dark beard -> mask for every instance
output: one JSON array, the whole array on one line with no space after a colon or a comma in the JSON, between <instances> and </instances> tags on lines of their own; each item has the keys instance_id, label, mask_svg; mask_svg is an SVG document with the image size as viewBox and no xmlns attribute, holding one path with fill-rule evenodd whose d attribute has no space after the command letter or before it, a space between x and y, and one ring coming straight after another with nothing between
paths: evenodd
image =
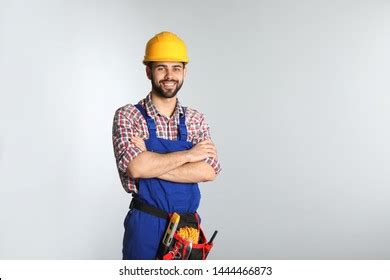
<instances>
[{"instance_id":1,"label":"dark beard","mask_svg":"<svg viewBox=\"0 0 390 280\"><path fill-rule=\"evenodd\" d=\"M177 84L177 85L176 89L172 90L167 91L169 92L164 92L164 91L159 84L155 84L153 76L152 77L151 81L153 90L159 97L166 98L172 98L176 96L178 92L181 88L183 84L183 81L181 84ZM163 82L162 80L161 82Z\"/></svg>"}]
</instances>

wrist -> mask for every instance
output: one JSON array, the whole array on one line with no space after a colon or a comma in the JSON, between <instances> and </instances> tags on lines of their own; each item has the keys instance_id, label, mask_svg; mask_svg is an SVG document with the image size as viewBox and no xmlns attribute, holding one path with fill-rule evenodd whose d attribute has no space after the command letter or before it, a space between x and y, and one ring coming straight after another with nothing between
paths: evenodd
<instances>
[{"instance_id":1,"label":"wrist","mask_svg":"<svg viewBox=\"0 0 390 280\"><path fill-rule=\"evenodd\" d=\"M187 163L191 162L192 158L190 153L189 150L184 150L186 151L182 151L185 162L186 163Z\"/></svg>"}]
</instances>

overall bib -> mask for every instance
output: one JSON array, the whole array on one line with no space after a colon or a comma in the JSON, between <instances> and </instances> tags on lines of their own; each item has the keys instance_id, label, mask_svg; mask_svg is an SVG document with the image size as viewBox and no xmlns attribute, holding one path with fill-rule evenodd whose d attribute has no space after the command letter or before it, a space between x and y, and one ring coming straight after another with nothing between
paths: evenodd
<instances>
[{"instance_id":1,"label":"overall bib","mask_svg":"<svg viewBox=\"0 0 390 280\"><path fill-rule=\"evenodd\" d=\"M137 209L131 209L126 216L124 224L125 230L123 245L123 259L155 259L156 257L159 245L168 225L168 221ZM200 192L197 183L177 183L156 178L142 179L139 180L137 199L152 206L156 207L170 213L176 212L181 213L196 213L200 202ZM149 116L141 105L137 103L136 107L142 114L147 122L149 134L149 139L145 140L146 147L148 151L162 154L191 149L193 145L187 139L187 131L184 115L179 117L178 136L178 140L170 140L157 138L155 121Z\"/></svg>"}]
</instances>

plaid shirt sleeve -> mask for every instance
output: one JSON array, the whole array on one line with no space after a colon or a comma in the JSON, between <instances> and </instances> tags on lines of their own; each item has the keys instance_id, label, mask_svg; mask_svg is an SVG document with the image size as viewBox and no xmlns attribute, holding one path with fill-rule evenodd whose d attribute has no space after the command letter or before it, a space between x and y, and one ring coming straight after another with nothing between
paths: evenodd
<instances>
[{"instance_id":1,"label":"plaid shirt sleeve","mask_svg":"<svg viewBox=\"0 0 390 280\"><path fill-rule=\"evenodd\" d=\"M127 174L127 170L128 164L138 155L143 152L130 141L131 137L135 136L139 136L137 132L137 128L134 120L135 116L135 112L132 105L129 105L132 107L126 106L122 107L118 109L115 113L113 123L112 133L112 137L114 152L115 157L118 170L120 173L121 180L123 184L127 185L126 191L133 192L131 191L136 191L135 182L135 178L130 178Z\"/></svg>"},{"instance_id":2,"label":"plaid shirt sleeve","mask_svg":"<svg viewBox=\"0 0 390 280\"><path fill-rule=\"evenodd\" d=\"M196 125L198 131L199 132L195 134L198 136L193 138L193 144L196 144L202 141L206 140L211 139L210 130L209 126L205 120L204 116L205 115L201 114L198 125ZM221 169L220 164L218 158L214 158L208 157L210 158L205 159L205 162L209 164L215 171L216 174L220 173Z\"/></svg>"}]
</instances>

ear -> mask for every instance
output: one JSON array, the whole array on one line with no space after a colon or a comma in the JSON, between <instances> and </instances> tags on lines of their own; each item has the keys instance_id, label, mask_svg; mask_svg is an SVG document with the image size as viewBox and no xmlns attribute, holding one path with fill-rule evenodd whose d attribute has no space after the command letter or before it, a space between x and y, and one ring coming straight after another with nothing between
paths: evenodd
<instances>
[{"instance_id":1,"label":"ear","mask_svg":"<svg viewBox=\"0 0 390 280\"><path fill-rule=\"evenodd\" d=\"M183 76L186 77L188 66L186 65L183 70Z\"/></svg>"},{"instance_id":2,"label":"ear","mask_svg":"<svg viewBox=\"0 0 390 280\"><path fill-rule=\"evenodd\" d=\"M146 69L146 74L149 80L151 80L152 72L152 71L149 65L147 65L145 71Z\"/></svg>"}]
</instances>

